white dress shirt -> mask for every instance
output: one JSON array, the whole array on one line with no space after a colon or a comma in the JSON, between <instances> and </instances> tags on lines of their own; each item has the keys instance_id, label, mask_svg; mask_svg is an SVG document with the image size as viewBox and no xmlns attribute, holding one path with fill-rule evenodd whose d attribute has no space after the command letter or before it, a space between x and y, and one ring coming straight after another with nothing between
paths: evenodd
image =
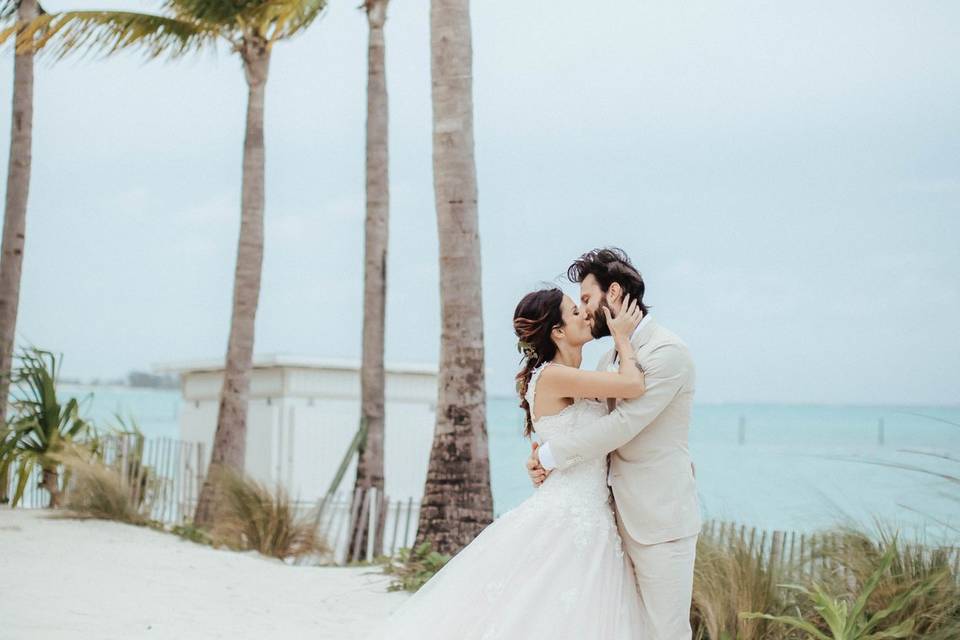
<instances>
[{"instance_id":1,"label":"white dress shirt","mask_svg":"<svg viewBox=\"0 0 960 640\"><path fill-rule=\"evenodd\" d=\"M550 449L549 442L545 442L538 449L538 455L541 466L546 470L550 470L556 467L557 465ZM638 331L647 323L651 316L646 313L632 333L630 337L631 342ZM616 353L607 370L614 371L619 370L618 357ZM610 484L609 469L608 471L608 484Z\"/></svg>"}]
</instances>

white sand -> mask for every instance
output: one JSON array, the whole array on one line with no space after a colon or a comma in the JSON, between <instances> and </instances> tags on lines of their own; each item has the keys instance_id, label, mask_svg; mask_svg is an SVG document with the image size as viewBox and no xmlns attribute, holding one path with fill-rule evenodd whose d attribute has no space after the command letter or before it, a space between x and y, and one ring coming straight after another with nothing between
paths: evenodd
<instances>
[{"instance_id":1,"label":"white sand","mask_svg":"<svg viewBox=\"0 0 960 640\"><path fill-rule=\"evenodd\" d=\"M0 508L0 640L101 640L146 638L182 640L196 638L315 640L363 638L380 630L388 614L407 598L405 594L386 592L388 580L377 568L352 568L293 566L255 554L217 550L150 529L109 522L51 519L49 511Z\"/></svg>"}]
</instances>

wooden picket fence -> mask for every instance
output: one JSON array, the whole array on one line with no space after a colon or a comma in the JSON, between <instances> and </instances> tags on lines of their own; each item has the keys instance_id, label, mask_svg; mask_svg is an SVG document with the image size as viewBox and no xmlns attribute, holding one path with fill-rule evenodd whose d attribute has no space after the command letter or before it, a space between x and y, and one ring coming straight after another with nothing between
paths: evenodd
<instances>
[{"instance_id":1,"label":"wooden picket fence","mask_svg":"<svg viewBox=\"0 0 960 640\"><path fill-rule=\"evenodd\" d=\"M204 444L165 438L148 439L139 434L127 433L105 436L100 439L100 447L103 463L117 470L129 488L131 501L141 506L145 517L166 524L181 524L190 519L206 473L207 460ZM28 482L19 506L25 508L47 508L50 496L40 487L41 471L36 469ZM16 480L11 472L7 495L12 498ZM62 472L60 482L65 481Z\"/></svg>"},{"instance_id":2,"label":"wooden picket fence","mask_svg":"<svg viewBox=\"0 0 960 640\"><path fill-rule=\"evenodd\" d=\"M374 488L365 490L359 488L351 492L339 492L324 496L317 507L318 533L331 549L334 562L341 564L358 560L369 561L380 555L393 555L402 548L412 546L416 537L419 515L420 503L412 498L404 500L392 500Z\"/></svg>"},{"instance_id":3,"label":"wooden picket fence","mask_svg":"<svg viewBox=\"0 0 960 640\"><path fill-rule=\"evenodd\" d=\"M847 568L835 560L845 543L845 538L836 532L800 533L793 531L767 531L733 522L712 520L705 523L701 536L721 546L730 546L735 543L762 562L781 580L808 578L835 572L845 573ZM943 554L952 565L954 576L960 581L960 547L952 546L933 547L909 542L900 542L899 546L907 559L921 553L926 559L935 553ZM879 551L883 543L875 542Z\"/></svg>"},{"instance_id":4,"label":"wooden picket fence","mask_svg":"<svg viewBox=\"0 0 960 640\"><path fill-rule=\"evenodd\" d=\"M144 517L168 525L182 525L192 520L199 495L206 474L208 462L204 444L166 438L145 438L139 434L128 433L103 437L100 442L103 463L117 470L129 487L131 502L140 505ZM419 515L419 501L409 498L405 500L392 500L373 489L367 491L359 490L351 492L339 492L325 495L320 501L294 501L293 505L298 515L315 519L319 534L332 551L332 560L340 565L354 560L370 560L382 554L393 555L400 549L412 545L415 539ZM50 496L40 487L41 473L37 468L26 486L19 508L47 508ZM7 496L13 496L16 478L11 477Z\"/></svg>"}]
</instances>

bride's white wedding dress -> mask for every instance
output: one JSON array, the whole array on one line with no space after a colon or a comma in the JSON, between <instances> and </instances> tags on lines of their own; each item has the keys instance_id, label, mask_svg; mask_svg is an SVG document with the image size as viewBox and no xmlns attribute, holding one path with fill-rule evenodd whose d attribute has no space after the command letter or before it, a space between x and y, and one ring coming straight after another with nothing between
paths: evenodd
<instances>
[{"instance_id":1,"label":"bride's white wedding dress","mask_svg":"<svg viewBox=\"0 0 960 640\"><path fill-rule=\"evenodd\" d=\"M493 522L390 617L384 637L389 640L517 640L529 638L556 640L633 640L641 637L640 603L631 563L623 551L608 493L606 459L586 461L563 471L555 470L531 497ZM592 420L606 414L605 403L580 399L559 413L534 420L535 431L544 439L572 429L590 428ZM535 408L534 393L543 365L533 372L526 396L530 406Z\"/></svg>"}]
</instances>

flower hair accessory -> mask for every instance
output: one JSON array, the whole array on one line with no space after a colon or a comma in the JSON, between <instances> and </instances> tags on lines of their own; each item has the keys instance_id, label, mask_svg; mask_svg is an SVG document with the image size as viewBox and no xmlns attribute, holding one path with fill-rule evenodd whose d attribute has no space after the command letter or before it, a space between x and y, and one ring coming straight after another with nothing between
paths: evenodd
<instances>
[{"instance_id":1,"label":"flower hair accessory","mask_svg":"<svg viewBox=\"0 0 960 640\"><path fill-rule=\"evenodd\" d=\"M537 355L535 348L532 344L523 340L519 340L517 347L519 352L523 354L527 358L535 358Z\"/></svg>"}]
</instances>

